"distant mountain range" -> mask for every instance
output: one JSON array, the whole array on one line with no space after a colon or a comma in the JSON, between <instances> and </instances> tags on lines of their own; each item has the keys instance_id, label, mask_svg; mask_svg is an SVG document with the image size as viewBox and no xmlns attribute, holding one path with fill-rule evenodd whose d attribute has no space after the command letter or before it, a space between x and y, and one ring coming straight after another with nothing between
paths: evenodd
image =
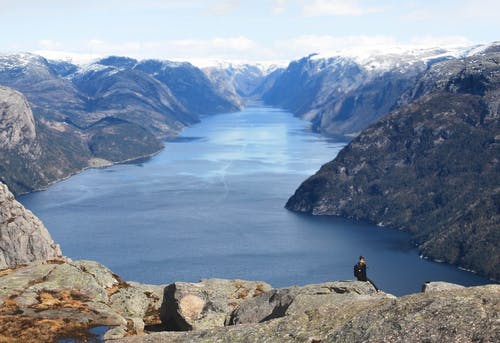
<instances>
[{"instance_id":1,"label":"distant mountain range","mask_svg":"<svg viewBox=\"0 0 500 343\"><path fill-rule=\"evenodd\" d=\"M0 122L9 121L18 123L29 122L36 138L21 137L24 154L9 143L2 144L0 158L0 180L6 183L17 194L31 191L45 187L49 184L87 167L120 162L152 154L162 148L164 139L172 138L185 126L198 122L200 115L237 111L242 108L243 102L239 95L223 88L209 79L203 71L188 63L151 60L139 61L124 57L108 57L86 66L78 66L67 62L49 61L40 56L28 53L20 54L0 55L0 85L4 86L0 101L5 110ZM21 112L12 109L18 108L20 103L26 103Z\"/></svg>"},{"instance_id":2,"label":"distant mountain range","mask_svg":"<svg viewBox=\"0 0 500 343\"><path fill-rule=\"evenodd\" d=\"M403 229L413 233L413 238L424 256L451 263L500 279L500 62L500 45L493 45L466 57L434 62L411 83L394 102L395 110L367 128L339 153L334 160L326 164L313 176L304 182L286 204L287 209L319 215L334 215L365 220L384 226ZM378 92L383 93L386 88L380 87Z\"/></svg>"},{"instance_id":3,"label":"distant mountain range","mask_svg":"<svg viewBox=\"0 0 500 343\"><path fill-rule=\"evenodd\" d=\"M404 104L403 94L412 87L422 74L431 66L439 61L461 58L482 50L487 46L475 46L470 48L454 49L431 48L427 49L399 49L375 52L368 54L355 54L355 53L326 57L314 54L292 62L263 95L263 99L268 104L284 108L313 123L313 130L331 136L352 138L359 134L366 127L384 115Z\"/></svg>"}]
</instances>

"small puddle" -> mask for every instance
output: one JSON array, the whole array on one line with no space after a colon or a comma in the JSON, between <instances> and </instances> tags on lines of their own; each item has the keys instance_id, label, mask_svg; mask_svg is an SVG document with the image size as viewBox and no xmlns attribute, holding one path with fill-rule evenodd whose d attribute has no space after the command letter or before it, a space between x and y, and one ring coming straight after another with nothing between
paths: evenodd
<instances>
[{"instance_id":1,"label":"small puddle","mask_svg":"<svg viewBox=\"0 0 500 343\"><path fill-rule=\"evenodd\" d=\"M76 338L71 337L59 339L58 343L100 343L104 342L103 335L111 328L107 326L98 326L91 329L80 337Z\"/></svg>"}]
</instances>

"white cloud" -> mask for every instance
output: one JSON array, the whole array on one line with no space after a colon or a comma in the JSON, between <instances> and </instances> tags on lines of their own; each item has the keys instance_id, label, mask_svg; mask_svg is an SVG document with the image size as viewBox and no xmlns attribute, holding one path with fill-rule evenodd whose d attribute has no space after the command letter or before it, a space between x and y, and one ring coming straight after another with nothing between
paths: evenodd
<instances>
[{"instance_id":1,"label":"white cloud","mask_svg":"<svg viewBox=\"0 0 500 343\"><path fill-rule=\"evenodd\" d=\"M302 2L305 4L303 8L305 16L313 17L316 16L357 16L365 14L382 12L385 10L380 7L376 7L360 4L360 1L354 0L307 0Z\"/></svg>"},{"instance_id":2,"label":"white cloud","mask_svg":"<svg viewBox=\"0 0 500 343\"><path fill-rule=\"evenodd\" d=\"M210 15L222 16L226 16L229 15L235 11L240 5L240 1L238 0L217 0L210 2L210 3L206 8L206 13Z\"/></svg>"},{"instance_id":3,"label":"white cloud","mask_svg":"<svg viewBox=\"0 0 500 343\"><path fill-rule=\"evenodd\" d=\"M87 45L90 50L98 50L96 51L102 50L102 49L107 47L105 42L101 40L97 39L92 39L88 41Z\"/></svg>"},{"instance_id":4,"label":"white cloud","mask_svg":"<svg viewBox=\"0 0 500 343\"><path fill-rule=\"evenodd\" d=\"M47 39L43 39L39 41L39 44L42 49L51 50L57 49L61 47L62 45L61 43L53 40Z\"/></svg>"},{"instance_id":5,"label":"white cloud","mask_svg":"<svg viewBox=\"0 0 500 343\"><path fill-rule=\"evenodd\" d=\"M324 55L333 55L347 49L374 50L381 49L384 47L397 45L397 41L391 37L379 35L370 36L364 35L341 36L319 35L303 35L295 38L275 42L275 50L296 58L308 55L312 53L318 53Z\"/></svg>"},{"instance_id":6,"label":"white cloud","mask_svg":"<svg viewBox=\"0 0 500 343\"><path fill-rule=\"evenodd\" d=\"M229 60L252 61L271 60L274 56L269 49L244 36L238 36L236 37L216 37L204 40L198 39L191 39L156 41L127 41L119 43L112 43L98 39L93 39L83 43L75 45L74 51L67 47L59 49L42 48L37 53L52 59L71 59L78 63L85 62L92 59L112 55L128 56L140 59L152 58L189 61L214 60Z\"/></svg>"},{"instance_id":7,"label":"white cloud","mask_svg":"<svg viewBox=\"0 0 500 343\"><path fill-rule=\"evenodd\" d=\"M442 47L446 48L459 47L463 47L470 46L474 44L471 40L463 36L421 36L412 38L409 44L412 45L426 47Z\"/></svg>"},{"instance_id":8,"label":"white cloud","mask_svg":"<svg viewBox=\"0 0 500 343\"><path fill-rule=\"evenodd\" d=\"M272 12L275 14L280 14L285 12L290 1L291 0L273 0L272 3Z\"/></svg>"},{"instance_id":9,"label":"white cloud","mask_svg":"<svg viewBox=\"0 0 500 343\"><path fill-rule=\"evenodd\" d=\"M214 61L252 62L270 62L279 64L306 56L312 53L318 53L324 56L334 56L340 54L355 56L365 56L382 53L389 51L402 51L415 48L471 46L473 42L462 36L416 36L406 41L402 42L390 36L378 35L357 35L343 36L321 35L302 35L290 39L273 41L266 46L244 36L226 37L216 37L209 39L190 39L151 41L126 41L118 44L97 39L93 39L86 42L75 43L75 48L61 47L50 40L44 40L43 48L36 52L50 59L70 59L77 63L86 63L97 58L112 55L128 56L139 59L155 58L167 60L188 61L200 66L210 64Z\"/></svg>"}]
</instances>

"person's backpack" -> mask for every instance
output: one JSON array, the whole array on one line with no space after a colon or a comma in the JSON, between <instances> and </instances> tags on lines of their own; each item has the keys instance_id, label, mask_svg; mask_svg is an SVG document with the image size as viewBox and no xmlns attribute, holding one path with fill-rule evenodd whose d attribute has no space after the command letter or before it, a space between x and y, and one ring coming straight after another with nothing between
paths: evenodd
<instances>
[{"instance_id":1,"label":"person's backpack","mask_svg":"<svg viewBox=\"0 0 500 343\"><path fill-rule=\"evenodd\" d=\"M357 279L358 278L360 271L357 264L355 265L354 266L354 275Z\"/></svg>"}]
</instances>

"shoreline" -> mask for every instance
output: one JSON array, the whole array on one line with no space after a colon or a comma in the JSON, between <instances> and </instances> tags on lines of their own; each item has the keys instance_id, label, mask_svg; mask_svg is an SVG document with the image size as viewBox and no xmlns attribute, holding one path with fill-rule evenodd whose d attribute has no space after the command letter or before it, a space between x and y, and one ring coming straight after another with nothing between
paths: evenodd
<instances>
[{"instance_id":1,"label":"shoreline","mask_svg":"<svg viewBox=\"0 0 500 343\"><path fill-rule=\"evenodd\" d=\"M143 159L150 158L158 154L165 149L165 145L160 149L152 153L115 162L112 161L104 160L109 162L109 164L97 165L93 166L89 165L83 168L69 174L59 179L54 180L47 184L46 186L34 189L28 192L23 192L16 195L16 197L32 194L37 192L46 191L49 187L54 185L60 182L67 180L72 177L91 169L103 169L117 165L128 163L139 160ZM90 158L89 162L93 160L95 158Z\"/></svg>"}]
</instances>

